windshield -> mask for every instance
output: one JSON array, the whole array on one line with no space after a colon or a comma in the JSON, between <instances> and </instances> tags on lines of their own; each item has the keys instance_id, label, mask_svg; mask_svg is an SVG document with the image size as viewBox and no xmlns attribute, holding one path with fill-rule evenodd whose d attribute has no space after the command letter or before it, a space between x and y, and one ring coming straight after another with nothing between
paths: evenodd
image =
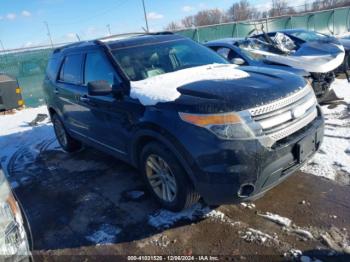
<instances>
[{"instance_id":1,"label":"windshield","mask_svg":"<svg viewBox=\"0 0 350 262\"><path fill-rule=\"evenodd\" d=\"M210 49L187 39L157 43L127 48L114 49L112 52L114 57L131 81L137 81L147 79L147 78L172 72L187 68L217 63L222 64L228 64L227 61Z\"/></svg>"},{"instance_id":2,"label":"windshield","mask_svg":"<svg viewBox=\"0 0 350 262\"><path fill-rule=\"evenodd\" d=\"M308 42L309 41L313 41L327 39L328 37L329 36L320 33L309 31L294 31L296 32L291 32L290 35L292 35L303 40L304 41Z\"/></svg>"}]
</instances>

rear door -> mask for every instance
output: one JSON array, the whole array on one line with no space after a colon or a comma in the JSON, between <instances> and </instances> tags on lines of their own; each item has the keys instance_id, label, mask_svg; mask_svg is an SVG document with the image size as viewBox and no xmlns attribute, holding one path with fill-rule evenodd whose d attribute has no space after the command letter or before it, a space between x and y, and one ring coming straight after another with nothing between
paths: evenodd
<instances>
[{"instance_id":1,"label":"rear door","mask_svg":"<svg viewBox=\"0 0 350 262\"><path fill-rule=\"evenodd\" d=\"M80 101L80 97L81 97L87 94L87 89L83 85L83 78L82 73L83 71L84 53L67 54L62 64L54 92L59 100L57 104L63 116L65 125L70 131L76 134L86 136L92 123L91 122L89 108L85 104Z\"/></svg>"}]
</instances>

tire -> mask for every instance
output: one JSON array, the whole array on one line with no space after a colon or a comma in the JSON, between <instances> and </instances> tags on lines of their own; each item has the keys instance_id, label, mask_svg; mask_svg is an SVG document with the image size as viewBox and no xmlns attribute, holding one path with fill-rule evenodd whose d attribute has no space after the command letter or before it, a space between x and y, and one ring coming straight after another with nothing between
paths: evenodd
<instances>
[{"instance_id":1,"label":"tire","mask_svg":"<svg viewBox=\"0 0 350 262\"><path fill-rule=\"evenodd\" d=\"M156 142L151 142L143 148L141 155L140 167L146 186L154 198L166 209L177 212L190 207L199 200L200 196L195 190L184 169L171 151L161 144Z\"/></svg>"},{"instance_id":2,"label":"tire","mask_svg":"<svg viewBox=\"0 0 350 262\"><path fill-rule=\"evenodd\" d=\"M82 148L82 143L77 140L71 137L67 132L65 128L63 123L57 114L52 115L52 122L53 124L56 137L60 145L64 151L71 153L78 151Z\"/></svg>"}]
</instances>

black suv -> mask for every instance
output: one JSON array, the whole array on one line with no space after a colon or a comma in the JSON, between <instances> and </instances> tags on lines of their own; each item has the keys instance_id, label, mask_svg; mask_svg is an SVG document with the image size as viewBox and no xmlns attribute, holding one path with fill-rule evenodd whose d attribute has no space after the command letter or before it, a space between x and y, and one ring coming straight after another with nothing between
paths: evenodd
<instances>
[{"instance_id":1,"label":"black suv","mask_svg":"<svg viewBox=\"0 0 350 262\"><path fill-rule=\"evenodd\" d=\"M188 207L203 197L206 202L213 205L251 200L263 195L266 191L299 169L319 148L323 138L324 120L312 89L301 77L283 71L252 67L238 67L231 65L213 51L184 37L168 33L123 36L80 43L56 49L50 59L44 84L46 100L57 138L63 149L69 152L79 150L83 143L109 153L140 169L150 193L166 208L175 211Z\"/></svg>"}]
</instances>

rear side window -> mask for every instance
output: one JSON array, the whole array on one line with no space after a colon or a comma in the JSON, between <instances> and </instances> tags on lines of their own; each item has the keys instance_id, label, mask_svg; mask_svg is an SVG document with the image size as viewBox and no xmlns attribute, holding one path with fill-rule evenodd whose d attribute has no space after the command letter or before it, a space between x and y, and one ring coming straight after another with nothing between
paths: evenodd
<instances>
[{"instance_id":1,"label":"rear side window","mask_svg":"<svg viewBox=\"0 0 350 262\"><path fill-rule=\"evenodd\" d=\"M59 60L57 57L52 57L49 61L46 72L47 77L52 80L55 81L56 79L59 68L60 61Z\"/></svg>"},{"instance_id":2,"label":"rear side window","mask_svg":"<svg viewBox=\"0 0 350 262\"><path fill-rule=\"evenodd\" d=\"M86 57L85 68L85 78L84 83L86 86L89 82L103 80L107 81L110 85L117 84L115 81L120 82L119 78L117 77L113 67L112 66L107 59L107 58L103 53L99 52L96 52L92 53L88 53Z\"/></svg>"},{"instance_id":3,"label":"rear side window","mask_svg":"<svg viewBox=\"0 0 350 262\"><path fill-rule=\"evenodd\" d=\"M73 54L75 55L70 55L66 56L63 64L61 70L59 79L63 82L73 84L81 84L81 77L82 69L83 55L81 54Z\"/></svg>"}]
</instances>

